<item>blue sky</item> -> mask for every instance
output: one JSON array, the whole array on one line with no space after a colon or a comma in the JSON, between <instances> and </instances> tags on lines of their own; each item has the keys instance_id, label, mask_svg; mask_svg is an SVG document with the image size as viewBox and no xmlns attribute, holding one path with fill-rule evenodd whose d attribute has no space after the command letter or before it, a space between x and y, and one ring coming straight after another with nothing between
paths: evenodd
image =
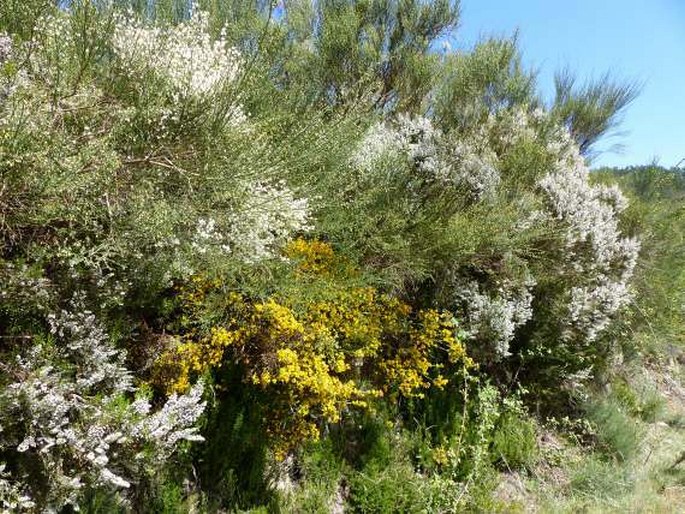
<instances>
[{"instance_id":1,"label":"blue sky","mask_svg":"<svg viewBox=\"0 0 685 514\"><path fill-rule=\"evenodd\" d=\"M622 154L604 152L593 165L626 165L647 163L656 157L663 166L672 167L685 156L685 0L568 0L564 2L552 0L462 0L462 17L454 42L458 48L468 48L483 35L511 35L518 27L520 46L527 64L539 70L539 87L548 94L553 90L553 76L555 71L566 66L575 71L580 79L599 76L608 70L620 78L635 79L644 83L641 95L627 110L621 127L627 134L604 143L605 148L616 142L626 146Z\"/></svg>"}]
</instances>

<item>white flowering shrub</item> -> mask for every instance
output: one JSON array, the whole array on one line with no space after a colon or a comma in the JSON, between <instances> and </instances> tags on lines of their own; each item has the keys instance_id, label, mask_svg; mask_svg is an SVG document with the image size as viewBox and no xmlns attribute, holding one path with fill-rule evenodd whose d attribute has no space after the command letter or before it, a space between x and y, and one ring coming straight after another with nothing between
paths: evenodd
<instances>
[{"instance_id":1,"label":"white flowering shrub","mask_svg":"<svg viewBox=\"0 0 685 514\"><path fill-rule=\"evenodd\" d=\"M549 121L547 114L541 107L533 109L525 105L490 115L481 130L487 133L491 140L501 151L526 141L542 141L546 146L548 140L543 130Z\"/></svg>"},{"instance_id":2,"label":"white flowering shrub","mask_svg":"<svg viewBox=\"0 0 685 514\"><path fill-rule=\"evenodd\" d=\"M5 33L1 33L0 36L0 63L4 63L10 60L12 56L12 38Z\"/></svg>"},{"instance_id":3,"label":"white flowering shrub","mask_svg":"<svg viewBox=\"0 0 685 514\"><path fill-rule=\"evenodd\" d=\"M587 168L579 156L560 159L559 166L539 182L546 201L547 213L561 225L564 232L563 260L558 271L577 277L576 283L570 290L569 309L565 337L572 337L573 331L580 333L585 343L594 341L609 324L612 316L629 303L632 297L629 285L638 257L640 245L636 239L623 237L619 228L619 216L626 205L626 200L616 186L592 185Z\"/></svg>"},{"instance_id":4,"label":"white flowering shrub","mask_svg":"<svg viewBox=\"0 0 685 514\"><path fill-rule=\"evenodd\" d=\"M473 262L458 260L450 263L449 256L439 256L446 261L443 299L453 306L473 340L474 354L487 363L511 357L511 344L521 328L528 325L527 336L532 338L535 353L543 359L558 344L564 346L564 360L568 360L574 348L593 353L593 344L610 326L615 317L631 300L630 282L639 252L639 242L634 238L623 236L619 226L621 213L627 202L616 186L593 185L587 166L568 130L561 126L543 109L524 105L489 114L482 126L445 133L428 119L400 115L396 121L376 124L368 130L351 159L350 164L364 174L399 175L405 165L410 171L405 188L406 194L419 196L413 201L421 205L441 206L432 222L450 226L455 217L483 223L483 234L471 234L486 252L495 252L491 257L472 256L477 260L484 258L486 262L505 262L509 255L521 255L515 245L495 250L505 229L522 238L530 237L528 256L518 261L524 272L511 275L506 267L480 269L475 275ZM536 293L548 299L536 308ZM484 213L490 204L503 211ZM529 344L524 340L517 345L526 352Z\"/></svg>"},{"instance_id":5,"label":"white flowering shrub","mask_svg":"<svg viewBox=\"0 0 685 514\"><path fill-rule=\"evenodd\" d=\"M242 187L243 204L233 210L228 211L221 221L221 229L214 218L198 218L196 230L192 238L192 246L199 254L205 254L210 251L216 251L232 256L245 263L253 263L277 257L281 248L296 234L306 232L311 229L310 222L311 216L307 198L297 198L283 181L275 186L259 183L245 183Z\"/></svg>"},{"instance_id":6,"label":"white flowering shrub","mask_svg":"<svg viewBox=\"0 0 685 514\"><path fill-rule=\"evenodd\" d=\"M8 499L0 498L7 503L32 499L46 509L59 509L67 505L78 507L81 496L90 489L102 487L116 492L125 503L128 488L165 463L182 441L200 441L196 424L205 407L202 397L202 384L198 383L187 395L170 397L161 409L154 411L148 400L136 393L131 374L123 365L124 354L112 346L107 335L92 313L82 309L82 300L75 300L72 310L49 316L48 322L55 341L51 344L34 344L28 352L17 357L16 365L8 365L4 371L11 379L0 393L0 428L0 453L18 464L5 471L1 480ZM125 399L132 393L140 397L131 403ZM25 492L17 497L16 491Z\"/></svg>"},{"instance_id":7,"label":"white flowering shrub","mask_svg":"<svg viewBox=\"0 0 685 514\"><path fill-rule=\"evenodd\" d=\"M49 90L63 92L67 85L68 69L75 64L76 36L71 29L70 17L64 13L56 12L39 18L35 26L33 38L29 45L34 49L30 54L30 71L31 75L46 85Z\"/></svg>"},{"instance_id":8,"label":"white flowering shrub","mask_svg":"<svg viewBox=\"0 0 685 514\"><path fill-rule=\"evenodd\" d=\"M13 91L13 79L9 63L11 62L13 55L13 45L12 38L6 34L0 32L0 102L4 102L10 95Z\"/></svg>"},{"instance_id":9,"label":"white flowering shrub","mask_svg":"<svg viewBox=\"0 0 685 514\"><path fill-rule=\"evenodd\" d=\"M170 89L173 101L180 102L190 99L199 100L206 99L216 94L223 88L231 85L239 78L242 66L242 59L238 50L229 46L223 32L216 41L209 35L209 18L206 12L194 8L188 21L170 27L150 26L143 23L132 14L117 16L112 43L119 64L125 72L134 77L144 77L146 73L151 73L164 81ZM237 123L244 120L244 114L237 105L228 113L230 119Z\"/></svg>"},{"instance_id":10,"label":"white flowering shrub","mask_svg":"<svg viewBox=\"0 0 685 514\"><path fill-rule=\"evenodd\" d=\"M283 183L273 186L266 184L246 184L246 202L239 212L229 216L226 240L229 249L246 262L257 262L277 255L277 251L295 234L305 232L311 228L309 207L307 198L299 198Z\"/></svg>"},{"instance_id":11,"label":"white flowering shrub","mask_svg":"<svg viewBox=\"0 0 685 514\"><path fill-rule=\"evenodd\" d=\"M482 292L477 282L471 282L464 286L455 288L454 295L456 301L462 305L460 311L461 317L470 336L475 342L476 352L483 354L485 358L497 360L510 356L510 344L516 334L516 330L530 320L533 314L532 307L533 296L530 291L535 283L529 280L526 284L516 287L511 284L503 283L493 292ZM480 346L486 344L486 349Z\"/></svg>"},{"instance_id":12,"label":"white flowering shrub","mask_svg":"<svg viewBox=\"0 0 685 514\"><path fill-rule=\"evenodd\" d=\"M22 484L12 481L10 476L6 469L6 463L0 463L0 512L3 514L9 514L13 512L21 512L25 511L30 512L31 509L35 507L35 503L31 499L21 488Z\"/></svg>"},{"instance_id":13,"label":"white flowering shrub","mask_svg":"<svg viewBox=\"0 0 685 514\"><path fill-rule=\"evenodd\" d=\"M312 421L293 441L337 433L343 446L334 458L366 458L356 437L367 428L351 407L382 407L402 435L404 420L418 419L427 450L407 467L418 479L455 486L451 510L484 510L461 502L460 480L473 482L468 460L482 472L501 456L490 455L496 419L469 404L471 383L491 384L481 398L492 412L508 401L496 390L522 385L543 410L569 405L547 399L567 393L559 384L582 385L612 360L621 331L616 323L648 280L632 283L640 269L639 215L612 181L592 175L585 160L587 143L575 125L576 94L559 108L544 104L512 41L488 40L460 53L430 51L457 21L456 2L295 2L284 11L267 2L192 2L177 0L140 2L0 0L0 511L125 510L140 512L244 511L272 501L269 480L260 480L274 451L270 414L289 417L288 402L275 409L278 383L321 388L308 377L308 368L371 382L362 345L379 349L383 372L423 389L410 401L387 401L407 388L381 390L354 400L345 381L330 385L347 403L339 418L298 412ZM464 365L458 369L452 356L400 347L408 328L421 325L409 338L419 346L435 339L465 341ZM336 470L337 507L361 510L346 491L344 474L355 465ZM401 319L366 310L387 304L401 309ZM669 310L672 319L683 310L679 291ZM247 377L244 367L281 370ZM585 123L590 138L607 118ZM357 310L362 318L380 319L378 329L356 320ZM468 435L453 433L457 411ZM204 384L211 388L211 410L205 403ZM255 333L248 333L242 320L254 320ZM164 373L179 373L171 389ZM461 451L476 438L477 453ZM412 361L420 374L401 372ZM290 358L289 347L310 352ZM297 469L300 449L288 457ZM205 437L191 452L178 451ZM676 322L669 338L682 332Z\"/></svg>"},{"instance_id":14,"label":"white flowering shrub","mask_svg":"<svg viewBox=\"0 0 685 514\"><path fill-rule=\"evenodd\" d=\"M501 180L497 167L497 158L493 152L471 140L450 138L433 125L429 118L422 117L412 118L402 114L394 124L380 123L371 127L359 145L351 160L352 165L368 171L382 166L382 158L392 157L405 159L418 175L420 179L439 188L447 188L453 190L455 195L465 195L472 201L479 201L495 192Z\"/></svg>"}]
</instances>

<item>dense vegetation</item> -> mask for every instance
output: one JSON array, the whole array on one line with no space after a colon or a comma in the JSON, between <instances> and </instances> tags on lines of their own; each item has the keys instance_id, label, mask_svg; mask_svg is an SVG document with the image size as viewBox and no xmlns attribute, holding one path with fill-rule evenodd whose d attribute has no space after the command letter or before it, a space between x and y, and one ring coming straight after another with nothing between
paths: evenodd
<instances>
[{"instance_id":1,"label":"dense vegetation","mask_svg":"<svg viewBox=\"0 0 685 514\"><path fill-rule=\"evenodd\" d=\"M685 498L663 493L683 485L677 464L685 422L679 362L685 362L685 180L681 171L654 167L588 172L595 142L613 128L637 90L606 78L579 86L566 71L558 76L555 100L544 102L512 39L485 39L468 52L440 51L440 42L455 35L459 12L456 1L389 0L261 1L93 1L6 0L0 8L0 510L10 512L413 512L512 511L530 504L549 511L634 508L641 501L673 506Z\"/></svg>"}]
</instances>

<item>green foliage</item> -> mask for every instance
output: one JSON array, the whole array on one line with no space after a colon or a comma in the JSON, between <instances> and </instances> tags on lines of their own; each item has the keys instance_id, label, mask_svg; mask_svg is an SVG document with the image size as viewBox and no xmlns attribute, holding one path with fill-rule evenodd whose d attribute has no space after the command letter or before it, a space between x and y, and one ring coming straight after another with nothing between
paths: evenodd
<instances>
[{"instance_id":1,"label":"green foliage","mask_svg":"<svg viewBox=\"0 0 685 514\"><path fill-rule=\"evenodd\" d=\"M217 405L208 420L204 431L207 435L207 444L197 449L199 460L198 478L203 485L202 492L206 495L204 502L210 511L222 505L231 505L237 508L247 508L254 505L267 504L274 494L268 483L270 478L267 471L268 451L258 399L253 391L243 385L237 371L229 368L222 373L221 380L217 385L217 390L226 392L217 397Z\"/></svg>"},{"instance_id":2,"label":"green foliage","mask_svg":"<svg viewBox=\"0 0 685 514\"><path fill-rule=\"evenodd\" d=\"M599 448L606 456L622 461L630 460L637 452L642 438L641 428L636 420L630 416L613 397L594 399L586 408L587 419L592 423Z\"/></svg>"},{"instance_id":3,"label":"green foliage","mask_svg":"<svg viewBox=\"0 0 685 514\"><path fill-rule=\"evenodd\" d=\"M359 473L352 477L350 485L350 497L349 504L352 512L360 513L398 513L402 512L417 513L422 511L422 495L421 478L417 476L411 468L405 464L397 466L388 467L380 472L372 473Z\"/></svg>"},{"instance_id":4,"label":"green foliage","mask_svg":"<svg viewBox=\"0 0 685 514\"><path fill-rule=\"evenodd\" d=\"M436 116L442 126L468 132L476 129L478 124L483 123L488 115L517 106L536 103L535 80L535 73L524 69L518 48L517 37L509 39L488 39L477 43L471 52L449 56L445 65L444 76L439 85L436 101Z\"/></svg>"},{"instance_id":5,"label":"green foliage","mask_svg":"<svg viewBox=\"0 0 685 514\"><path fill-rule=\"evenodd\" d=\"M494 434L492 453L502 464L505 468L514 469L525 469L534 463L537 451L537 444L535 427L531 420L516 412L505 412L500 418Z\"/></svg>"},{"instance_id":6,"label":"green foliage","mask_svg":"<svg viewBox=\"0 0 685 514\"><path fill-rule=\"evenodd\" d=\"M592 146L601 138L611 134L619 124L619 117L625 110L637 97L641 88L636 82L630 83L614 79L609 73L596 80L590 81L579 87L576 86L577 79L567 68L555 76L555 83L556 95L553 108L554 115L558 117L562 123L566 124L583 154L590 154Z\"/></svg>"},{"instance_id":7,"label":"green foliage","mask_svg":"<svg viewBox=\"0 0 685 514\"><path fill-rule=\"evenodd\" d=\"M591 457L585 461L576 469L571 478L571 487L573 491L578 493L586 498L597 498L601 499L614 498L618 497L626 492L631 485L630 478L625 469L626 468L617 467L615 463Z\"/></svg>"},{"instance_id":8,"label":"green foliage","mask_svg":"<svg viewBox=\"0 0 685 514\"><path fill-rule=\"evenodd\" d=\"M612 383L612 394L623 407L633 416L638 417L644 421L650 423L656 422L660 417L664 410L664 400L655 388L650 385L632 385L626 380L619 379Z\"/></svg>"},{"instance_id":9,"label":"green foliage","mask_svg":"<svg viewBox=\"0 0 685 514\"><path fill-rule=\"evenodd\" d=\"M299 470L301 486L296 488L295 491L282 493L283 498L280 504L283 511L288 512L324 512L330 510L332 503L342 501L342 496L340 492L343 464L339 457L334 451L330 440L315 444L309 448L305 448L299 461Z\"/></svg>"},{"instance_id":10,"label":"green foliage","mask_svg":"<svg viewBox=\"0 0 685 514\"><path fill-rule=\"evenodd\" d=\"M667 170L654 165L610 171L633 197L626 220L640 231L645 242L634 286L638 291L634 327L639 330L634 339L645 349L663 355L674 357L685 347L683 307L683 294L685 283L685 176L681 170Z\"/></svg>"}]
</instances>

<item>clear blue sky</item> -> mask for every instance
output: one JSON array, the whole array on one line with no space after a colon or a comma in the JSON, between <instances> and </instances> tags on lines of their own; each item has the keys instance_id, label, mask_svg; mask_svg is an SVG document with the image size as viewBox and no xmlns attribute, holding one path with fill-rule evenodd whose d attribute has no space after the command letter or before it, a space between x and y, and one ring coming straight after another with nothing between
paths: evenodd
<instances>
[{"instance_id":1,"label":"clear blue sky","mask_svg":"<svg viewBox=\"0 0 685 514\"><path fill-rule=\"evenodd\" d=\"M644 83L641 95L627 110L620 128L628 133L607 142L605 148L616 142L626 146L622 154L603 153L593 165L626 165L647 163L656 157L663 166L671 167L685 156L685 0L462 0L462 17L454 42L458 48L468 48L483 35L509 35L519 28L519 40L526 64L539 69L539 87L548 94L552 92L554 71L566 66L577 72L579 79L599 76L609 70L619 78L636 79Z\"/></svg>"}]
</instances>

